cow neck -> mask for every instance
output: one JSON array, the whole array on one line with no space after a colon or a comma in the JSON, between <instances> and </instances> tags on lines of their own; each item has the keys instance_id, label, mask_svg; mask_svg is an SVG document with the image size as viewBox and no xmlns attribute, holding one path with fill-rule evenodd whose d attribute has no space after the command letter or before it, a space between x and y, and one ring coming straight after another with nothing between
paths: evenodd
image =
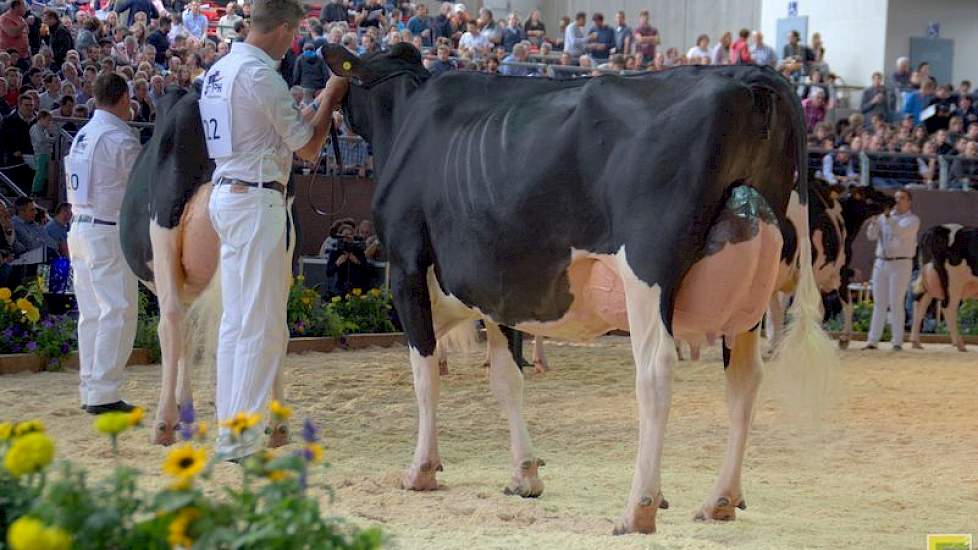
<instances>
[{"instance_id":1,"label":"cow neck","mask_svg":"<svg viewBox=\"0 0 978 550\"><path fill-rule=\"evenodd\" d=\"M375 174L382 173L398 131L403 127L401 123L410 110L409 98L422 84L408 72L385 80L382 85L376 85L365 89L351 90L351 93L367 94L368 115L367 116L369 128L364 137L372 146L373 150Z\"/></svg>"}]
</instances>

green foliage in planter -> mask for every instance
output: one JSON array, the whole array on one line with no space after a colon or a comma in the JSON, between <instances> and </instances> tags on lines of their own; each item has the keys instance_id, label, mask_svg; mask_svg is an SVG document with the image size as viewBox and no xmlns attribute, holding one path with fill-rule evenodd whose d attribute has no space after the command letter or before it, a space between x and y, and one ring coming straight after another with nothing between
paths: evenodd
<instances>
[{"instance_id":1,"label":"green foliage in planter","mask_svg":"<svg viewBox=\"0 0 978 550\"><path fill-rule=\"evenodd\" d=\"M970 299L962 302L958 311L958 322L961 335L978 336L978 300ZM946 319L942 319L935 332L946 335L949 334Z\"/></svg>"},{"instance_id":2,"label":"green foliage in planter","mask_svg":"<svg viewBox=\"0 0 978 550\"><path fill-rule=\"evenodd\" d=\"M330 308L334 310L340 318L350 322L354 326L348 333L385 333L394 332L395 328L389 317L392 309L390 292L376 288L363 293L361 289L355 289L343 297L336 296L331 299Z\"/></svg>"},{"instance_id":3,"label":"green foliage in planter","mask_svg":"<svg viewBox=\"0 0 978 550\"><path fill-rule=\"evenodd\" d=\"M289 291L287 311L287 321L291 337L336 337L349 332L356 328L355 324L341 317L336 310L327 306L317 291L306 287L304 277L300 275L294 279Z\"/></svg>"},{"instance_id":4,"label":"green foliage in planter","mask_svg":"<svg viewBox=\"0 0 978 550\"><path fill-rule=\"evenodd\" d=\"M150 362L155 363L161 361L161 349L158 336L159 314L149 314L150 304L150 298L146 292L139 292L138 306L137 329L134 343L134 347L147 350Z\"/></svg>"}]
</instances>

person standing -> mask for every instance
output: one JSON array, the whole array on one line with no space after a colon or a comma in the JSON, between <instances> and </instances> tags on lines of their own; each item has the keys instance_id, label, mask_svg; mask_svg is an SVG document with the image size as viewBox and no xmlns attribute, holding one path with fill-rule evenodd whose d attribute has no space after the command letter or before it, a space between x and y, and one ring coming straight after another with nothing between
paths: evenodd
<instances>
[{"instance_id":1,"label":"person standing","mask_svg":"<svg viewBox=\"0 0 978 550\"><path fill-rule=\"evenodd\" d=\"M299 0L257 0L252 4L251 29L244 42L236 43L229 54L213 65L204 77L200 109L209 156L215 160L214 186L209 205L211 220L220 239L220 270L223 306L217 353L217 420L225 422L238 412L263 414L274 380L282 365L287 343L286 307L290 273L286 247L287 229L286 186L292 167L292 152L311 163L318 158L331 120L331 111L338 106L347 86L345 79L332 78L313 104L314 116L305 122L277 68L292 43L305 10ZM228 427L218 432L217 454L224 460L236 460L257 452L259 430L243 438L232 438Z\"/></svg>"},{"instance_id":2,"label":"person standing","mask_svg":"<svg viewBox=\"0 0 978 550\"><path fill-rule=\"evenodd\" d=\"M27 8L23 0L11 0L5 13L0 16L0 51L14 52L11 60L12 64L25 71L29 68L29 58L30 52L28 34L28 24L25 18Z\"/></svg>"},{"instance_id":3,"label":"person standing","mask_svg":"<svg viewBox=\"0 0 978 550\"><path fill-rule=\"evenodd\" d=\"M96 109L91 119L75 136L65 161L67 192L74 216L68 236L68 246L74 273L74 286L79 312L78 333L80 392L82 406L90 414L132 410L133 406L122 400L121 391L125 366L131 353L136 332L137 312L137 280L124 260L117 223L129 174L140 151L139 141L126 123L130 116L129 88L125 79L114 73L105 73L96 79L94 90Z\"/></svg>"},{"instance_id":4,"label":"person standing","mask_svg":"<svg viewBox=\"0 0 978 550\"><path fill-rule=\"evenodd\" d=\"M905 300L911 277L920 221L919 217L911 212L912 197L909 191L899 189L894 196L896 204L892 211L882 214L870 222L867 228L868 239L877 241L876 256L872 278L872 288L874 299L874 305L868 341L865 349L876 349L882 337L889 309L893 351L898 351L902 349L905 321Z\"/></svg>"}]
</instances>

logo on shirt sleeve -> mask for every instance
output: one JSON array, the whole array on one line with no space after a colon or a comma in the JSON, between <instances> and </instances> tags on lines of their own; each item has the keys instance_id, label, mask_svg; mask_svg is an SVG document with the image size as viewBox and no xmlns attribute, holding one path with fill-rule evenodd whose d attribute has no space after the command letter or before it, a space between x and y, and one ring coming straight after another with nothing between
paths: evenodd
<instances>
[{"instance_id":1,"label":"logo on shirt sleeve","mask_svg":"<svg viewBox=\"0 0 978 550\"><path fill-rule=\"evenodd\" d=\"M220 70L215 71L207 77L204 90L204 95L209 95L213 92L218 94L222 92L222 87L223 85Z\"/></svg>"}]
</instances>

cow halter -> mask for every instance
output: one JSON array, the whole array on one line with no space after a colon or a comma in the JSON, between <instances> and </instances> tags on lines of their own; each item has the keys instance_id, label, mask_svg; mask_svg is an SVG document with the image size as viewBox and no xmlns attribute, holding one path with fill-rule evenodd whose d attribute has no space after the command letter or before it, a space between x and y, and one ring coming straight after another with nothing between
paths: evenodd
<instances>
[{"instance_id":1,"label":"cow halter","mask_svg":"<svg viewBox=\"0 0 978 550\"><path fill-rule=\"evenodd\" d=\"M419 76L415 70L409 69L399 69L365 82L359 78L355 77L351 78L351 82L358 87L363 89L368 90L383 82L405 74L411 75L416 80L420 80Z\"/></svg>"}]
</instances>

